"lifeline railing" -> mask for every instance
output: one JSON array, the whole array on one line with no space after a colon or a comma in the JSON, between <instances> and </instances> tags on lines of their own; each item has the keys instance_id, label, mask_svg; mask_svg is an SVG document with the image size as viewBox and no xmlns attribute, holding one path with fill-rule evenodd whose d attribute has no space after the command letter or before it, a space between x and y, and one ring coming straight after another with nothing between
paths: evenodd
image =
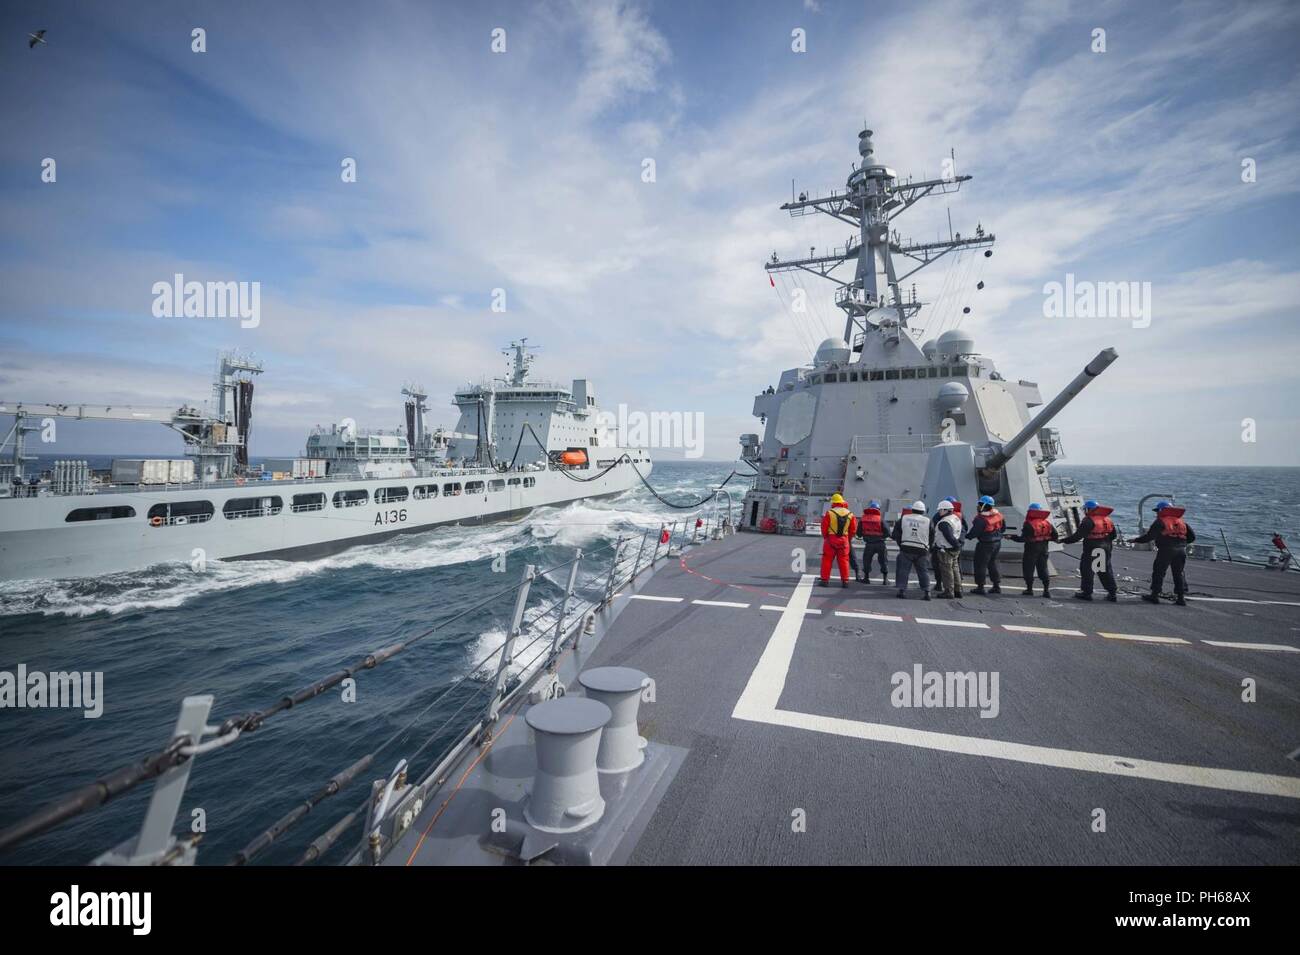
<instances>
[{"instance_id":1,"label":"lifeline railing","mask_svg":"<svg viewBox=\"0 0 1300 955\"><path fill-rule=\"evenodd\" d=\"M596 565L584 596L578 592L579 570L594 552L577 549L571 558L542 570L527 564L519 582L442 619L422 633L368 653L355 663L282 697L264 709L232 717L217 725L207 723L215 699L211 694L184 697L170 742L165 747L65 795L0 832L0 852L29 840L154 779L153 791L139 833L93 860L98 865L194 864L201 835L175 836L175 823L196 757L230 746L276 717L377 666L492 603L513 598L513 608L505 640L450 683L394 734L340 771L236 853L229 864L242 865L254 859L302 821L319 803L336 795L373 766L379 755L413 730L422 717L443 701L460 704L434 731L354 808L308 845L297 864L320 860L364 814L366 825L363 853L376 863L405 828L394 825L399 812L407 825L444 781L445 771L469 745L489 743L500 716L544 677L553 693L558 659L594 629L596 612L608 606L619 590L663 559L678 556L685 546L735 533L730 516L688 516L600 546L612 549L607 561ZM450 733L452 738L413 786L406 783L413 763ZM560 587L559 595L544 605L530 603L540 579ZM546 575L568 569L567 583L558 586Z\"/></svg>"}]
</instances>

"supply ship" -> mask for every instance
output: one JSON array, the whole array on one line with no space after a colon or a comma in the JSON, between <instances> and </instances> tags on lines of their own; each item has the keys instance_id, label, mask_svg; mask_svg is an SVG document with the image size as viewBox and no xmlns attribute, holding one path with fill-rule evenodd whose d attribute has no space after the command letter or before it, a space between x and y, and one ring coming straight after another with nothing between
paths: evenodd
<instances>
[{"instance_id":1,"label":"supply ship","mask_svg":"<svg viewBox=\"0 0 1300 955\"><path fill-rule=\"evenodd\" d=\"M0 414L15 417L0 450L10 448L10 458L0 468L0 580L83 577L133 570L161 563L218 560L305 560L443 525L518 519L538 507L619 494L639 484L653 469L647 449L623 447L601 414L591 381L576 378L570 386L529 378L534 354L525 339L511 344L510 376L467 385L453 395L460 416L454 431L427 428L427 395L417 385L405 388L406 427L388 432L359 430L351 419L309 434L302 455L251 466L248 453L255 377L264 366L247 356L226 353L219 358L209 412L187 405L174 409L0 401ZM61 418L162 423L184 439L185 460L119 459L108 473L94 473L84 461L60 460L46 476L24 473L33 458L24 451L39 421Z\"/></svg>"}]
</instances>

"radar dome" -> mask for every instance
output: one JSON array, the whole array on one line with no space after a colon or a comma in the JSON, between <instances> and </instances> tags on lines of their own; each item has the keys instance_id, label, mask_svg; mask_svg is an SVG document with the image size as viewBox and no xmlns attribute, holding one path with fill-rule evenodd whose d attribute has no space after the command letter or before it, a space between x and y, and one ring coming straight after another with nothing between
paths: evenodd
<instances>
[{"instance_id":1,"label":"radar dome","mask_svg":"<svg viewBox=\"0 0 1300 955\"><path fill-rule=\"evenodd\" d=\"M937 348L940 355L944 357L954 357L961 355L975 353L975 344L973 338L965 332L959 329L953 329L940 335L937 341Z\"/></svg>"},{"instance_id":2,"label":"radar dome","mask_svg":"<svg viewBox=\"0 0 1300 955\"><path fill-rule=\"evenodd\" d=\"M922 351L926 358L930 360L934 359L937 349L937 342L933 339L925 341L922 347Z\"/></svg>"},{"instance_id":3,"label":"radar dome","mask_svg":"<svg viewBox=\"0 0 1300 955\"><path fill-rule=\"evenodd\" d=\"M821 365L832 363L848 363L851 353L849 347L842 339L834 338L827 338L819 345L814 356L814 364Z\"/></svg>"},{"instance_id":4,"label":"radar dome","mask_svg":"<svg viewBox=\"0 0 1300 955\"><path fill-rule=\"evenodd\" d=\"M969 398L969 391L962 383L954 381L944 384L939 390L936 401L943 409L953 411L961 409Z\"/></svg>"}]
</instances>

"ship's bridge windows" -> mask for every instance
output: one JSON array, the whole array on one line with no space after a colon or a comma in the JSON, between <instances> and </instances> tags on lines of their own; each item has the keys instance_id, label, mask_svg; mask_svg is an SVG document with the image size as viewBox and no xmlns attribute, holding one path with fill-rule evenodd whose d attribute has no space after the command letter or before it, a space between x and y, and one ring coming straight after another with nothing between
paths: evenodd
<instances>
[{"instance_id":1,"label":"ship's bridge windows","mask_svg":"<svg viewBox=\"0 0 1300 955\"><path fill-rule=\"evenodd\" d=\"M852 372L849 379L851 383L857 383L859 380L859 372Z\"/></svg>"},{"instance_id":2,"label":"ship's bridge windows","mask_svg":"<svg viewBox=\"0 0 1300 955\"><path fill-rule=\"evenodd\" d=\"M80 508L72 510L65 518L65 522L81 522L135 517L136 512L133 507L125 505L113 506Z\"/></svg>"},{"instance_id":3,"label":"ship's bridge windows","mask_svg":"<svg viewBox=\"0 0 1300 955\"><path fill-rule=\"evenodd\" d=\"M278 496L257 496L253 497L232 498L223 505L223 515L228 519L239 519L272 516L279 514L282 509L282 499Z\"/></svg>"},{"instance_id":4,"label":"ship's bridge windows","mask_svg":"<svg viewBox=\"0 0 1300 955\"><path fill-rule=\"evenodd\" d=\"M463 491L461 483L446 483L443 487L443 492L444 496L456 496L461 495Z\"/></svg>"},{"instance_id":5,"label":"ship's bridge windows","mask_svg":"<svg viewBox=\"0 0 1300 955\"><path fill-rule=\"evenodd\" d=\"M484 492L484 482L480 481L471 481L465 483L465 491L467 495L480 494Z\"/></svg>"},{"instance_id":6,"label":"ship's bridge windows","mask_svg":"<svg viewBox=\"0 0 1300 955\"><path fill-rule=\"evenodd\" d=\"M898 369L886 369L884 375L885 380L899 380L900 374Z\"/></svg>"},{"instance_id":7,"label":"ship's bridge windows","mask_svg":"<svg viewBox=\"0 0 1300 955\"><path fill-rule=\"evenodd\" d=\"M905 380L911 380L916 378L917 374L917 369L913 368L906 368L901 370L901 378Z\"/></svg>"},{"instance_id":8,"label":"ship's bridge windows","mask_svg":"<svg viewBox=\"0 0 1300 955\"><path fill-rule=\"evenodd\" d=\"M519 486L521 483L521 479L516 477L517 478L510 478L507 483L511 486Z\"/></svg>"},{"instance_id":9,"label":"ship's bridge windows","mask_svg":"<svg viewBox=\"0 0 1300 955\"><path fill-rule=\"evenodd\" d=\"M955 377L967 377L969 374L969 366L963 365L958 365L952 367L952 375Z\"/></svg>"},{"instance_id":10,"label":"ship's bridge windows","mask_svg":"<svg viewBox=\"0 0 1300 955\"><path fill-rule=\"evenodd\" d=\"M505 486L505 480L491 480L488 486L490 492L498 492L504 490Z\"/></svg>"},{"instance_id":11,"label":"ship's bridge windows","mask_svg":"<svg viewBox=\"0 0 1300 955\"><path fill-rule=\"evenodd\" d=\"M532 477L525 477L523 480L523 486L526 488L530 487L534 487L536 483L536 479Z\"/></svg>"},{"instance_id":12,"label":"ship's bridge windows","mask_svg":"<svg viewBox=\"0 0 1300 955\"><path fill-rule=\"evenodd\" d=\"M408 489L404 486L396 486L392 487L380 488L376 490L374 499L376 504L394 503L403 502L408 499Z\"/></svg>"},{"instance_id":13,"label":"ship's bridge windows","mask_svg":"<svg viewBox=\"0 0 1300 955\"><path fill-rule=\"evenodd\" d=\"M868 373L870 381L879 381L884 379L884 372L881 370L873 370Z\"/></svg>"},{"instance_id":14,"label":"ship's bridge windows","mask_svg":"<svg viewBox=\"0 0 1300 955\"><path fill-rule=\"evenodd\" d=\"M365 505L369 498L369 492L365 489L353 489L335 492L332 499L333 507L338 508L353 507Z\"/></svg>"},{"instance_id":15,"label":"ship's bridge windows","mask_svg":"<svg viewBox=\"0 0 1300 955\"><path fill-rule=\"evenodd\" d=\"M155 505L149 509L147 515L150 525L155 527L201 523L208 521L214 516L215 508L211 501L199 500L162 503Z\"/></svg>"},{"instance_id":16,"label":"ship's bridge windows","mask_svg":"<svg viewBox=\"0 0 1300 955\"><path fill-rule=\"evenodd\" d=\"M927 377L932 378L938 377L939 369L935 367L931 366L926 369Z\"/></svg>"},{"instance_id":17,"label":"ship's bridge windows","mask_svg":"<svg viewBox=\"0 0 1300 955\"><path fill-rule=\"evenodd\" d=\"M323 492L295 494L291 502L291 512L298 513L323 510L325 502L325 496Z\"/></svg>"},{"instance_id":18,"label":"ship's bridge windows","mask_svg":"<svg viewBox=\"0 0 1300 955\"><path fill-rule=\"evenodd\" d=\"M413 490L413 499L418 500L436 498L438 495L438 489L437 485L429 484L431 485L418 485Z\"/></svg>"}]
</instances>

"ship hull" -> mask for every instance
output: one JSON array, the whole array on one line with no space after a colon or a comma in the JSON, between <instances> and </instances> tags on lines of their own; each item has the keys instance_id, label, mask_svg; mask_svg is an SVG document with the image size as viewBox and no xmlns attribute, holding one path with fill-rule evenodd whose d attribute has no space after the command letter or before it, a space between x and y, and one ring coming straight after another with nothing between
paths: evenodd
<instances>
[{"instance_id":1,"label":"ship hull","mask_svg":"<svg viewBox=\"0 0 1300 955\"><path fill-rule=\"evenodd\" d=\"M199 570L210 560L314 560L352 548L449 525L469 525L520 519L536 508L616 495L640 485L636 467L648 478L652 464L644 458L635 468L626 461L595 480L580 482L556 470L501 474L440 474L435 477L267 482L255 482L241 487L145 488L81 495L54 495L0 500L0 580L77 578L130 571L167 563L186 563ZM490 479L534 478L534 487L510 486L498 491L414 500L410 493L415 486ZM200 523L151 525L147 515L155 505L203 500L213 505L213 517ZM231 519L223 511L228 501L253 497L280 497L279 513ZM68 523L66 519L75 509L129 507L135 514L129 517ZM325 504L320 510L294 511L290 504L295 494L323 493ZM360 506L334 507L335 492L368 490L368 502ZM402 487L409 492L405 501L373 503L375 490Z\"/></svg>"}]
</instances>

